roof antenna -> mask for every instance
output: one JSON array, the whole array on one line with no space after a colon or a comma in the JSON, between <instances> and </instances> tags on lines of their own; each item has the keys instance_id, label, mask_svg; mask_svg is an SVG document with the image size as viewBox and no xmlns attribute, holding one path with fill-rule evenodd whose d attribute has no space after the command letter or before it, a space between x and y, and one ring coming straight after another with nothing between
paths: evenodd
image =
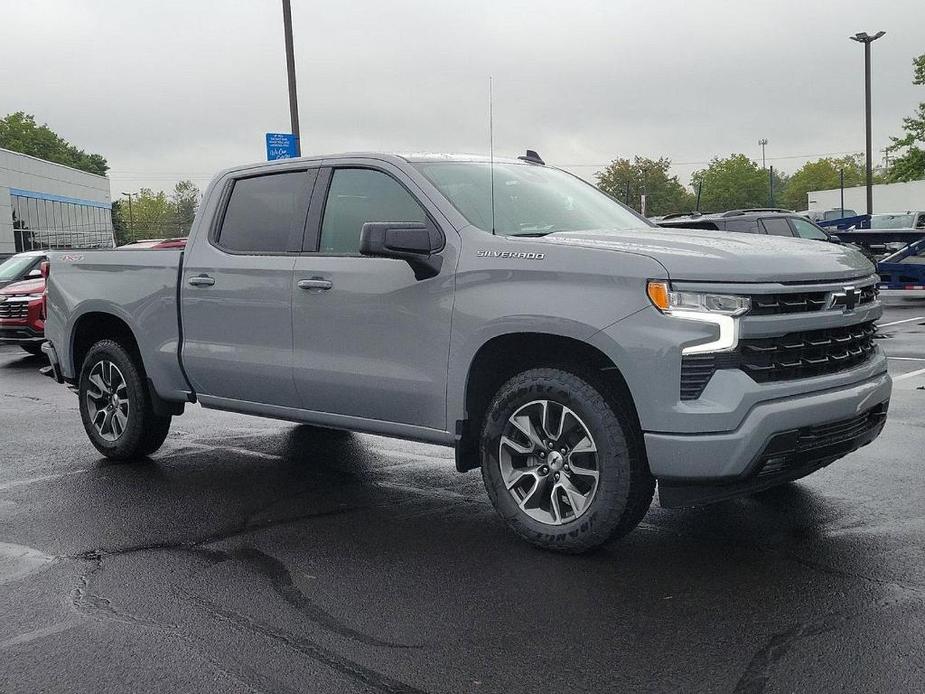
<instances>
[{"instance_id":1,"label":"roof antenna","mask_svg":"<svg viewBox=\"0 0 925 694\"><path fill-rule=\"evenodd\" d=\"M492 234L495 235L495 214L494 191L494 170L493 147L493 78L489 75L489 141L490 163L490 193L491 215L491 224Z\"/></svg>"}]
</instances>

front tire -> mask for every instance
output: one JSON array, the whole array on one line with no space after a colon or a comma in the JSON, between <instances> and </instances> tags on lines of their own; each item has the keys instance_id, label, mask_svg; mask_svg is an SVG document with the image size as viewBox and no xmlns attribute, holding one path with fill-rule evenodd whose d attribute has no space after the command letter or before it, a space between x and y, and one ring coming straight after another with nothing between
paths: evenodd
<instances>
[{"instance_id":1,"label":"front tire","mask_svg":"<svg viewBox=\"0 0 925 694\"><path fill-rule=\"evenodd\" d=\"M559 368L538 368L522 372L502 385L486 411L480 439L482 476L491 501L508 526L523 539L541 548L568 553L583 553L632 530L644 516L652 500L655 482L648 470L637 424L623 403L612 397L612 404L590 380Z\"/></svg>"},{"instance_id":2,"label":"front tire","mask_svg":"<svg viewBox=\"0 0 925 694\"><path fill-rule=\"evenodd\" d=\"M93 345L87 354L81 370L78 389L81 416L85 430L92 443L101 454L113 460L124 461L149 455L160 448L168 433L172 417L155 415L143 370L136 357L119 344L111 340L103 340Z\"/></svg>"}]
</instances>

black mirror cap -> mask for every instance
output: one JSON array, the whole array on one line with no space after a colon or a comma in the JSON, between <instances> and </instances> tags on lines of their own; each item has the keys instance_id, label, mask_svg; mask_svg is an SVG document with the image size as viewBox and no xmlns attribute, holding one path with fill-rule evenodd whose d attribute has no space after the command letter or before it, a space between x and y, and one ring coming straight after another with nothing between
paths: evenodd
<instances>
[{"instance_id":1,"label":"black mirror cap","mask_svg":"<svg viewBox=\"0 0 925 694\"><path fill-rule=\"evenodd\" d=\"M438 275L442 265L442 256L435 254L442 250L443 239L435 225L429 222L369 222L364 224L361 231L359 251L361 255L405 260L411 266L417 280L425 279Z\"/></svg>"}]
</instances>

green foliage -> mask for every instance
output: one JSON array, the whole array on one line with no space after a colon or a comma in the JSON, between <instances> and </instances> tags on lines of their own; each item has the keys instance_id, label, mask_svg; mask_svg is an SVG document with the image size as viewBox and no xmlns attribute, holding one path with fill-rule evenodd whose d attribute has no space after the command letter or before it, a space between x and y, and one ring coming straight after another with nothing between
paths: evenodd
<instances>
[{"instance_id":1,"label":"green foliage","mask_svg":"<svg viewBox=\"0 0 925 694\"><path fill-rule=\"evenodd\" d=\"M105 175L109 168L105 158L98 154L89 154L64 140L44 124L38 126L33 115L21 111L8 115L0 120L0 147L17 152L73 167L94 174Z\"/></svg>"},{"instance_id":2,"label":"green foliage","mask_svg":"<svg viewBox=\"0 0 925 694\"><path fill-rule=\"evenodd\" d=\"M671 163L666 157L656 160L635 156L632 161L626 158L614 159L607 168L596 174L599 189L640 212L641 194L646 193L646 215L653 216L692 209L694 196L678 181L677 177L669 174Z\"/></svg>"},{"instance_id":3,"label":"green foliage","mask_svg":"<svg viewBox=\"0 0 925 694\"><path fill-rule=\"evenodd\" d=\"M691 185L696 190L702 184L700 210L716 212L734 209L761 207L767 206L769 201L769 172L760 168L758 164L743 154L733 154L726 158L714 157L707 168L693 172ZM784 182L779 179L775 183L775 188Z\"/></svg>"},{"instance_id":4,"label":"green foliage","mask_svg":"<svg viewBox=\"0 0 925 694\"><path fill-rule=\"evenodd\" d=\"M903 127L905 134L900 137L891 137L892 143L887 149L892 152L903 152L893 162L888 175L890 181L909 181L925 178L925 151L921 145L925 145L925 101L918 105L916 112L912 116L903 118ZM925 86L925 53L913 59L914 72L913 85Z\"/></svg>"},{"instance_id":5,"label":"green foliage","mask_svg":"<svg viewBox=\"0 0 925 694\"><path fill-rule=\"evenodd\" d=\"M170 196L170 201L173 206L179 235L184 236L188 234L198 208L200 192L197 186L188 180L182 180L176 184Z\"/></svg>"},{"instance_id":6,"label":"green foliage","mask_svg":"<svg viewBox=\"0 0 925 694\"><path fill-rule=\"evenodd\" d=\"M783 207L799 211L807 209L807 193L816 190L826 190L838 188L840 184L840 170L844 170L846 187L861 185L865 183L865 169L862 155L852 155L839 158L822 158L805 164L790 177L785 191L775 197L776 201Z\"/></svg>"},{"instance_id":7,"label":"green foliage","mask_svg":"<svg viewBox=\"0 0 925 694\"><path fill-rule=\"evenodd\" d=\"M200 190L191 181L185 180L177 183L169 196L163 191L156 192L147 188L142 188L138 193L131 196L131 201L127 197L113 203L113 222L119 245L135 240L187 236L199 205Z\"/></svg>"}]
</instances>

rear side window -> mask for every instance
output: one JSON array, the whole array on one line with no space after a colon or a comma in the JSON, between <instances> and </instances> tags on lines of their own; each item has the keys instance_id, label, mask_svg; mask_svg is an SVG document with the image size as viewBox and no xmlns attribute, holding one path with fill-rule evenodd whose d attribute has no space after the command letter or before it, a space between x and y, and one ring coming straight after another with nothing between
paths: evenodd
<instances>
[{"instance_id":1,"label":"rear side window","mask_svg":"<svg viewBox=\"0 0 925 694\"><path fill-rule=\"evenodd\" d=\"M315 172L300 171L274 174L236 180L231 193L217 240L218 245L229 251L245 253L281 253L300 245L310 197L310 183L314 180ZM297 242L295 246L289 243L291 239Z\"/></svg>"},{"instance_id":2,"label":"rear side window","mask_svg":"<svg viewBox=\"0 0 925 694\"><path fill-rule=\"evenodd\" d=\"M358 255L361 229L366 222L427 222L426 212L405 188L390 176L382 172L368 169L338 169L334 171L326 202L321 230L320 253L339 255Z\"/></svg>"},{"instance_id":3,"label":"rear side window","mask_svg":"<svg viewBox=\"0 0 925 694\"><path fill-rule=\"evenodd\" d=\"M772 235L792 237L793 233L789 224L785 218L768 218L761 220L761 222L767 234Z\"/></svg>"},{"instance_id":4,"label":"rear side window","mask_svg":"<svg viewBox=\"0 0 925 694\"><path fill-rule=\"evenodd\" d=\"M754 220L728 220L725 227L726 231L755 234L760 233L758 226L758 222Z\"/></svg>"}]
</instances>

